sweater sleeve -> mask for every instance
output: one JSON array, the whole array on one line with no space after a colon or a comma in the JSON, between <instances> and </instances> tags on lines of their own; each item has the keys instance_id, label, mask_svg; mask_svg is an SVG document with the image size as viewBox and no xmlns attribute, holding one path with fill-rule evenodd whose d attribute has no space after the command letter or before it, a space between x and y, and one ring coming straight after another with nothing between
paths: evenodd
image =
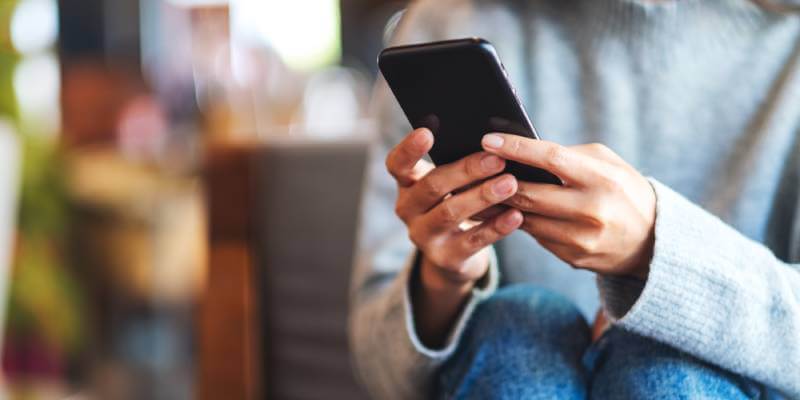
<instances>
[{"instance_id":1,"label":"sweater sleeve","mask_svg":"<svg viewBox=\"0 0 800 400\"><path fill-rule=\"evenodd\" d=\"M624 328L670 345L706 361L779 390L792 398L800 398L800 265L783 263L765 246L747 238L714 216L657 181L651 179L657 198L654 253L647 282L629 278L598 276L598 283L603 303L610 318Z\"/></svg>"},{"instance_id":2,"label":"sweater sleeve","mask_svg":"<svg viewBox=\"0 0 800 400\"><path fill-rule=\"evenodd\" d=\"M396 186L383 164L388 145L378 140L372 147L367 179L362 206L357 257L351 283L350 341L356 369L362 383L376 399L403 399L428 398L436 371L451 355L457 347L462 332L476 304L494 291L499 280L496 257L492 254L488 279L483 280L483 287L474 289L444 346L437 350L423 345L416 332L409 291L411 282L416 272L416 251L407 236L407 229L394 214L393 209L396 192Z\"/></svg>"},{"instance_id":3,"label":"sweater sleeve","mask_svg":"<svg viewBox=\"0 0 800 400\"><path fill-rule=\"evenodd\" d=\"M401 253L376 255L377 258L368 258L361 260L362 278L354 282L353 307L350 324L350 336L356 369L362 383L374 398L385 399L420 399L432 397L437 369L449 359L459 345L461 335L477 304L496 290L498 279L496 257L492 257L488 278L484 282L484 286L474 288L446 341L442 348L429 348L422 343L417 333L410 295L411 280L416 273L416 252L411 250L405 260L396 258ZM380 271L396 265L403 266L394 276L381 276ZM396 248L387 246L382 249L391 252L399 250L400 244Z\"/></svg>"},{"instance_id":4,"label":"sweater sleeve","mask_svg":"<svg viewBox=\"0 0 800 400\"><path fill-rule=\"evenodd\" d=\"M378 122L380 134L372 144L361 208L357 252L350 290L351 308L349 326L350 344L356 371L362 383L375 399L410 399L430 397L434 378L439 367L446 362L458 346L460 336L476 305L495 290L498 280L497 262L493 252L488 278L482 281L482 287L474 289L442 348L434 349L423 345L416 332L409 293L410 283L416 272L416 251L407 236L407 230L394 213L394 204L397 193L395 183L385 169L384 160L388 152L411 128L385 83L381 81L377 85L373 100L373 114ZM424 8L435 2L415 2L405 14L393 43L409 43L442 39L444 17Z\"/></svg>"}]
</instances>

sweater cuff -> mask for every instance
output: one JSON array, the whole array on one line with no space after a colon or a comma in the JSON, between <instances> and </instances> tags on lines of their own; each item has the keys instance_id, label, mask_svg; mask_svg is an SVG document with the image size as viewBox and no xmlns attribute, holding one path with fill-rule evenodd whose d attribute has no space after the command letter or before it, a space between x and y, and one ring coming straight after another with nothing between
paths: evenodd
<instances>
[{"instance_id":1,"label":"sweater cuff","mask_svg":"<svg viewBox=\"0 0 800 400\"><path fill-rule=\"evenodd\" d=\"M473 312L478 303L492 295L497 289L499 281L499 271L497 258L494 249L490 247L490 264L486 275L473 289L469 298L442 348L435 349L424 345L420 339L416 328L411 301L411 292L412 278L416 275L418 267L418 252L413 253L408 265L404 270L403 278L405 290L403 302L403 310L407 334L415 350L426 357L437 360L443 360L449 358L455 351L458 346L460 339Z\"/></svg>"},{"instance_id":2,"label":"sweater cuff","mask_svg":"<svg viewBox=\"0 0 800 400\"><path fill-rule=\"evenodd\" d=\"M715 291L733 287L718 270L719 266L731 265L736 252L708 245L711 238L729 243L725 239L735 235L728 226L714 216L654 179L649 178L657 196L654 251L646 282L637 282L631 278L619 278L609 277L599 278L603 302L611 320L626 328L646 336L669 337L675 346L688 338L698 338L704 336L692 334L702 330L703 326L721 326L723 321L712 321L708 319L725 319L730 311L729 304L715 304L730 297ZM719 311L712 314L694 312L699 309ZM693 349L697 343L686 346Z\"/></svg>"}]
</instances>

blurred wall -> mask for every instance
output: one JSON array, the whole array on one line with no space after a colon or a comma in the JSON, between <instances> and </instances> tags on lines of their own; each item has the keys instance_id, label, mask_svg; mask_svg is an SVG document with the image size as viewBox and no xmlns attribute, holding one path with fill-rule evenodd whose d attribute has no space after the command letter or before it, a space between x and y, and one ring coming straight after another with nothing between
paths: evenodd
<instances>
[{"instance_id":1,"label":"blurred wall","mask_svg":"<svg viewBox=\"0 0 800 400\"><path fill-rule=\"evenodd\" d=\"M139 1L129 0L59 0L59 48L62 61L68 63L74 60L84 58L100 59L118 64L134 65L138 66L140 57L139 32L140 21L139 16Z\"/></svg>"},{"instance_id":2,"label":"blurred wall","mask_svg":"<svg viewBox=\"0 0 800 400\"><path fill-rule=\"evenodd\" d=\"M405 0L341 0L342 38L343 62L347 64L354 64L370 72L374 77L377 73L376 57L379 52L384 46L383 41L383 33L387 21L391 16L405 7L409 1Z\"/></svg>"}]
</instances>

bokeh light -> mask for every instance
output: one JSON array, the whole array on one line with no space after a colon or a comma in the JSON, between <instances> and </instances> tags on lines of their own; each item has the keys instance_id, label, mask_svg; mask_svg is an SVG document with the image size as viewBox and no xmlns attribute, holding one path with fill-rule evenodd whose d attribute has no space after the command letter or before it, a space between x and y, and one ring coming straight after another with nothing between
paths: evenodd
<instances>
[{"instance_id":1,"label":"bokeh light","mask_svg":"<svg viewBox=\"0 0 800 400\"><path fill-rule=\"evenodd\" d=\"M16 50L23 54L35 53L51 47L55 43L58 32L58 21L56 0L23 0L17 6L11 18L10 27L11 41Z\"/></svg>"},{"instance_id":2,"label":"bokeh light","mask_svg":"<svg viewBox=\"0 0 800 400\"><path fill-rule=\"evenodd\" d=\"M340 4L338 0L235 0L232 4L232 18L235 24L240 30L240 34L252 39L262 40L268 43L290 67L302 70L309 70L334 63L340 58Z\"/></svg>"},{"instance_id":3,"label":"bokeh light","mask_svg":"<svg viewBox=\"0 0 800 400\"><path fill-rule=\"evenodd\" d=\"M15 69L13 77L13 86L19 109L21 126L27 132L52 135L59 131L61 118L59 101L60 97L60 72L58 60L53 54L43 53L22 59Z\"/></svg>"}]
</instances>

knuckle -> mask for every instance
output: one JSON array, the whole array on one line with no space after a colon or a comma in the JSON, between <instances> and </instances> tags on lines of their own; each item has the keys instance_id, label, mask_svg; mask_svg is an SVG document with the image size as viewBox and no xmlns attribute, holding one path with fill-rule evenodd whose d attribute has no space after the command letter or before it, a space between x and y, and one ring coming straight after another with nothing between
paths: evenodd
<instances>
[{"instance_id":1,"label":"knuckle","mask_svg":"<svg viewBox=\"0 0 800 400\"><path fill-rule=\"evenodd\" d=\"M605 175L599 179L599 183L602 188L608 192L616 193L620 189L620 185L617 181L613 176Z\"/></svg>"},{"instance_id":2,"label":"knuckle","mask_svg":"<svg viewBox=\"0 0 800 400\"><path fill-rule=\"evenodd\" d=\"M401 188L396 198L394 206L394 212L401 220L405 221L411 218L409 207L409 197L410 193L408 191Z\"/></svg>"},{"instance_id":3,"label":"knuckle","mask_svg":"<svg viewBox=\"0 0 800 400\"><path fill-rule=\"evenodd\" d=\"M623 189L623 182L625 177L622 172L615 168L610 170L603 174L600 180L600 183L602 187L611 192L621 192Z\"/></svg>"},{"instance_id":4,"label":"knuckle","mask_svg":"<svg viewBox=\"0 0 800 400\"><path fill-rule=\"evenodd\" d=\"M611 152L609 148L603 144L598 142L596 142L588 144L589 149L597 153L606 153Z\"/></svg>"},{"instance_id":5,"label":"knuckle","mask_svg":"<svg viewBox=\"0 0 800 400\"><path fill-rule=\"evenodd\" d=\"M607 226L609 222L610 216L610 212L607 206L600 202L590 204L584 208L585 214L589 223L593 226L597 228L603 228Z\"/></svg>"},{"instance_id":6,"label":"knuckle","mask_svg":"<svg viewBox=\"0 0 800 400\"><path fill-rule=\"evenodd\" d=\"M443 196L446 194L441 192L441 189L439 183L434 176L428 176L417 183L420 187L420 188L423 195L429 198L438 198Z\"/></svg>"},{"instance_id":7,"label":"knuckle","mask_svg":"<svg viewBox=\"0 0 800 400\"><path fill-rule=\"evenodd\" d=\"M395 204L395 206L394 211L396 216L401 220L404 222L408 221L410 217L407 207L403 204L399 202Z\"/></svg>"},{"instance_id":8,"label":"knuckle","mask_svg":"<svg viewBox=\"0 0 800 400\"><path fill-rule=\"evenodd\" d=\"M490 232L483 229L479 229L474 232L470 233L467 237L464 243L466 251L473 252L482 248L486 246L490 241Z\"/></svg>"},{"instance_id":9,"label":"knuckle","mask_svg":"<svg viewBox=\"0 0 800 400\"><path fill-rule=\"evenodd\" d=\"M465 160L463 164L464 172L467 177L474 178L478 178L483 176L482 168L480 164L481 162L481 158L476 156L477 157L470 157L469 159Z\"/></svg>"},{"instance_id":10,"label":"knuckle","mask_svg":"<svg viewBox=\"0 0 800 400\"><path fill-rule=\"evenodd\" d=\"M556 145L548 147L545 153L545 163L547 167L554 169L559 169L565 166L566 162L566 151L563 147Z\"/></svg>"},{"instance_id":11,"label":"knuckle","mask_svg":"<svg viewBox=\"0 0 800 400\"><path fill-rule=\"evenodd\" d=\"M525 210L531 210L536 207L537 203L534 197L530 193L526 192L518 191L516 195L511 198L511 203L516 207Z\"/></svg>"},{"instance_id":12,"label":"knuckle","mask_svg":"<svg viewBox=\"0 0 800 400\"><path fill-rule=\"evenodd\" d=\"M440 204L439 209L439 217L440 221L449 224L455 224L460 222L459 213L458 209L454 205L452 201L445 201Z\"/></svg>"},{"instance_id":13,"label":"knuckle","mask_svg":"<svg viewBox=\"0 0 800 400\"><path fill-rule=\"evenodd\" d=\"M481 185L479 190L481 203L485 205L494 204L497 200L497 195L495 195L492 189L492 182L486 182Z\"/></svg>"},{"instance_id":14,"label":"knuckle","mask_svg":"<svg viewBox=\"0 0 800 400\"><path fill-rule=\"evenodd\" d=\"M510 137L510 142L509 151L511 154L520 155L525 151L525 145L521 139L517 137L512 137L511 139Z\"/></svg>"},{"instance_id":15,"label":"knuckle","mask_svg":"<svg viewBox=\"0 0 800 400\"><path fill-rule=\"evenodd\" d=\"M387 171L394 181L399 184L400 180L400 174L395 171L394 170L387 167L386 171Z\"/></svg>"},{"instance_id":16,"label":"knuckle","mask_svg":"<svg viewBox=\"0 0 800 400\"><path fill-rule=\"evenodd\" d=\"M575 244L577 248L581 254L594 254L598 247L598 239L594 236L586 236L578 239Z\"/></svg>"}]
</instances>

